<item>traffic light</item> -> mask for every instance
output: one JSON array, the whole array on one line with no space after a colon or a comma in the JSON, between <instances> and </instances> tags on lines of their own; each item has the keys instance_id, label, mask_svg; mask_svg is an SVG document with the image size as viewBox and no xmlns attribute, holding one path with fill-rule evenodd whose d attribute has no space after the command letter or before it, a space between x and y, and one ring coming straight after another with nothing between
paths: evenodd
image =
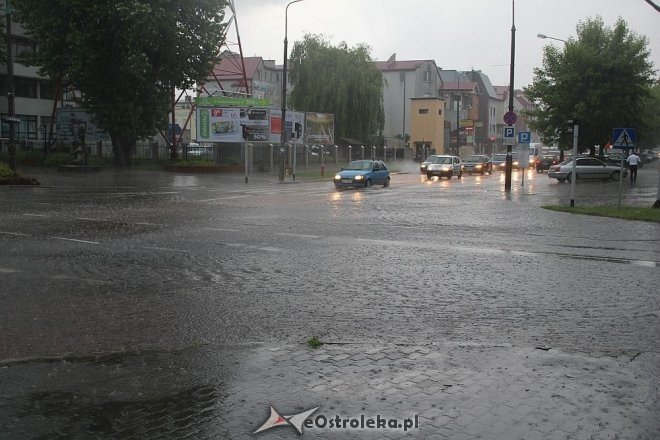
<instances>
[{"instance_id":1,"label":"traffic light","mask_svg":"<svg viewBox=\"0 0 660 440\"><path fill-rule=\"evenodd\" d=\"M242 136L244 140L247 140L249 136L249 130L248 126L244 125L242 125Z\"/></svg>"},{"instance_id":2,"label":"traffic light","mask_svg":"<svg viewBox=\"0 0 660 440\"><path fill-rule=\"evenodd\" d=\"M296 138L300 138L302 134L302 126L300 123L296 122L295 125L295 132Z\"/></svg>"}]
</instances>

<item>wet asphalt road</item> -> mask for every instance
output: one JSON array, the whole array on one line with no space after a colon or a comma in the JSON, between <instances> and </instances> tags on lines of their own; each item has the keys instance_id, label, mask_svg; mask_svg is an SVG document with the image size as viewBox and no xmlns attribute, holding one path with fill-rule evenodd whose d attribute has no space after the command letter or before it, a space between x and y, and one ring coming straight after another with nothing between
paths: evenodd
<instances>
[{"instance_id":1,"label":"wet asphalt road","mask_svg":"<svg viewBox=\"0 0 660 440\"><path fill-rule=\"evenodd\" d=\"M61 175L52 172L37 174L41 188L0 187L0 295L1 301L0 366L12 374L0 378L0 385L18 397L24 391L8 377L21 377L20 365L31 365L31 381L44 376L62 359L112 364L114 357L127 353L136 361L140 356L184 359L187 387L202 413L219 390L206 387L209 375L230 383L242 360L241 351L229 348L249 345L302 344L313 335L328 343L409 344L464 344L554 349L570 353L628 356L660 352L659 298L660 226L656 224L563 214L540 209L543 204L568 203L570 187L533 172L515 173L512 192L505 195L503 174L428 181L412 168L411 172L394 175L391 188L335 191L329 181L279 184L271 175L254 175L246 186L241 175L180 175L158 172L105 170L99 175ZM656 200L658 163L640 169L637 185L623 184L623 203L649 206ZM577 184L576 204L616 202L618 183L582 182ZM177 375L165 366L162 377L152 371L125 375L126 382L161 386ZM211 356L199 347L223 347L221 359ZM7 416L12 401L7 399L0 409ZM12 424L0 425L12 433Z\"/></svg>"}]
</instances>

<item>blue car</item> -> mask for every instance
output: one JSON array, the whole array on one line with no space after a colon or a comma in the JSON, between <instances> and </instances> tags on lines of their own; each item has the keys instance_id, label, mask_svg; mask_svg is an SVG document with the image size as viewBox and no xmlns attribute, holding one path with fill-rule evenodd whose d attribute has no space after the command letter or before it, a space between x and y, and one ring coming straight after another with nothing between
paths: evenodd
<instances>
[{"instance_id":1,"label":"blue car","mask_svg":"<svg viewBox=\"0 0 660 440\"><path fill-rule=\"evenodd\" d=\"M336 188L351 187L369 187L376 184L382 185L384 187L388 187L390 183L390 174L389 170L383 161L377 160L357 160L352 162L340 172L335 175L333 181Z\"/></svg>"}]
</instances>

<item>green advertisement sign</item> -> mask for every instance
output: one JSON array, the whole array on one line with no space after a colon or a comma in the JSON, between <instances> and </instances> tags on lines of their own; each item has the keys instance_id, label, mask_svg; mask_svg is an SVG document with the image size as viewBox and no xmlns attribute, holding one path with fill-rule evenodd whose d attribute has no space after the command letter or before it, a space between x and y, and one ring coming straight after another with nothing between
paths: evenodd
<instances>
[{"instance_id":1,"label":"green advertisement sign","mask_svg":"<svg viewBox=\"0 0 660 440\"><path fill-rule=\"evenodd\" d=\"M199 109L199 136L204 139L208 139L210 136L210 124L209 111L206 109Z\"/></svg>"},{"instance_id":2,"label":"green advertisement sign","mask_svg":"<svg viewBox=\"0 0 660 440\"><path fill-rule=\"evenodd\" d=\"M223 107L268 107L271 102L267 99L245 98L219 97L195 97L195 104L198 106Z\"/></svg>"}]
</instances>

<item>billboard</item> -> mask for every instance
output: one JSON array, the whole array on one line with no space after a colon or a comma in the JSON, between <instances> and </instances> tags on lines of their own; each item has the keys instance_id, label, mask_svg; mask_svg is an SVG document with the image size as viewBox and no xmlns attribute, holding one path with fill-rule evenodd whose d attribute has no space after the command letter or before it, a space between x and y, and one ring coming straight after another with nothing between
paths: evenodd
<instances>
[{"instance_id":1,"label":"billboard","mask_svg":"<svg viewBox=\"0 0 660 440\"><path fill-rule=\"evenodd\" d=\"M300 143L309 139L315 139L313 143L333 144L334 137L332 134L334 126L334 115L286 111L286 125L282 127L281 110L265 108L213 107L203 107L197 106L196 113L197 142L243 143L243 125L248 128L248 141L255 142L266 142L279 144L281 140L282 129L285 129L291 142ZM311 136L306 126L310 114L315 124ZM300 137L296 137L296 127L299 128Z\"/></svg>"},{"instance_id":2,"label":"billboard","mask_svg":"<svg viewBox=\"0 0 660 440\"><path fill-rule=\"evenodd\" d=\"M304 134L303 138L306 144L334 145L334 115L325 113L305 113L305 117Z\"/></svg>"},{"instance_id":3,"label":"billboard","mask_svg":"<svg viewBox=\"0 0 660 440\"><path fill-rule=\"evenodd\" d=\"M92 117L86 109L78 108L58 108L56 111L55 125L56 139L60 141L69 142L80 141L83 135L86 142L110 141L110 135L101 129L92 121Z\"/></svg>"},{"instance_id":4,"label":"billboard","mask_svg":"<svg viewBox=\"0 0 660 440\"><path fill-rule=\"evenodd\" d=\"M270 140L270 109L264 108L206 107L197 107L196 111L197 131L197 142L213 142L238 143L243 141L243 126L248 127L249 131L248 141L264 142Z\"/></svg>"}]
</instances>

